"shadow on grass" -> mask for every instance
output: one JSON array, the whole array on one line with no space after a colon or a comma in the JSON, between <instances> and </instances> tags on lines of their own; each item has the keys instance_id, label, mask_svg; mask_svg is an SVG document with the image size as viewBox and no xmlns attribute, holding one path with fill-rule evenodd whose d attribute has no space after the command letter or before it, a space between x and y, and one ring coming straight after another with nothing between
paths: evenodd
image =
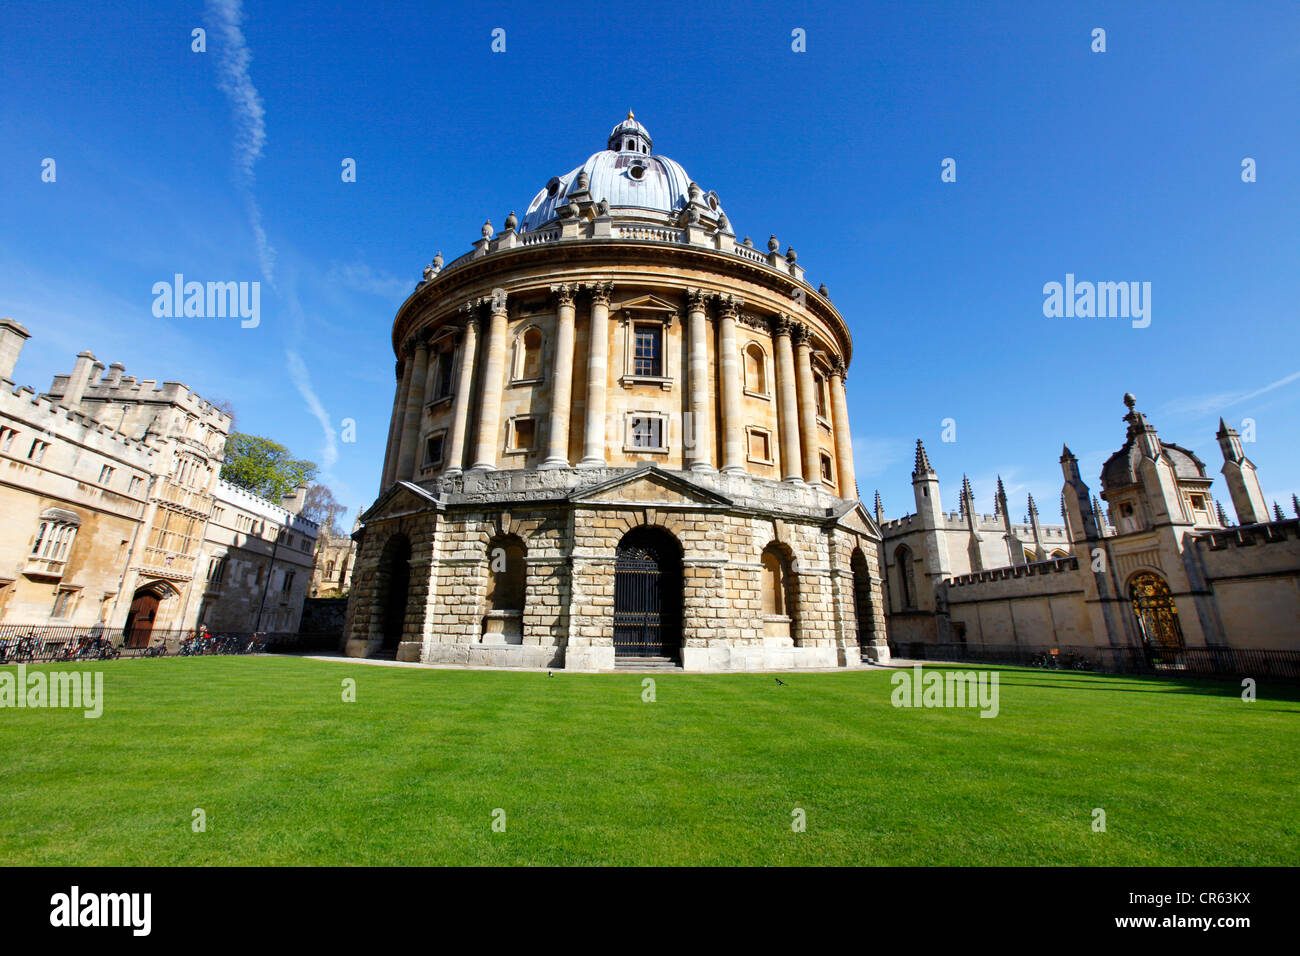
<instances>
[{"instance_id":1,"label":"shadow on grass","mask_svg":"<svg viewBox=\"0 0 1300 956\"><path fill-rule=\"evenodd\" d=\"M1005 687L1023 686L1054 690L1106 691L1124 693L1161 694L1188 694L1240 699L1242 691L1241 678L1192 678L1169 675L1137 675L1003 666L972 662L967 664L926 665L926 670L945 671L949 670L998 672L1000 684ZM1272 681L1266 676L1256 679L1257 702L1266 701L1300 703L1300 686L1286 681ZM1298 713L1289 709L1280 709L1286 713Z\"/></svg>"}]
</instances>

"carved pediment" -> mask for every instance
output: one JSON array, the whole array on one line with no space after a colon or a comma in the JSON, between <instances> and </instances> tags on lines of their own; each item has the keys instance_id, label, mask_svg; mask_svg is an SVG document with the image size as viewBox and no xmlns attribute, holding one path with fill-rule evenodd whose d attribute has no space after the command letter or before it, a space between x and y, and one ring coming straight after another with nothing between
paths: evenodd
<instances>
[{"instance_id":1,"label":"carved pediment","mask_svg":"<svg viewBox=\"0 0 1300 956\"><path fill-rule=\"evenodd\" d=\"M879 540L882 536L878 526L867 511L864 505L859 501L854 503L837 516L837 523L846 529L866 534Z\"/></svg>"},{"instance_id":2,"label":"carved pediment","mask_svg":"<svg viewBox=\"0 0 1300 956\"><path fill-rule=\"evenodd\" d=\"M639 314L648 313L655 313L676 315L680 310L680 306L652 294L646 294L620 303L619 309L626 312L634 312Z\"/></svg>"},{"instance_id":3,"label":"carved pediment","mask_svg":"<svg viewBox=\"0 0 1300 956\"><path fill-rule=\"evenodd\" d=\"M386 490L380 497L361 517L362 522L366 524L435 509L438 503L436 498L418 485L404 481L399 481Z\"/></svg>"},{"instance_id":4,"label":"carved pediment","mask_svg":"<svg viewBox=\"0 0 1300 956\"><path fill-rule=\"evenodd\" d=\"M731 500L674 474L663 471L653 466L648 466L574 494L571 498L576 504L591 503L630 503L660 506L680 506L712 508L722 508L731 506Z\"/></svg>"}]
</instances>

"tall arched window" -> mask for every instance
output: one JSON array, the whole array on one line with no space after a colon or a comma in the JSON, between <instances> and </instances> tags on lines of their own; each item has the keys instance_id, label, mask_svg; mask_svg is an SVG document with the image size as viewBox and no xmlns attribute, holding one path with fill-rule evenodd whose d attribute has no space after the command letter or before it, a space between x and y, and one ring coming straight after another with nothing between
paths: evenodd
<instances>
[{"instance_id":1,"label":"tall arched window","mask_svg":"<svg viewBox=\"0 0 1300 956\"><path fill-rule=\"evenodd\" d=\"M756 395L768 395L766 360L766 356L761 346L756 342L751 342L744 350L744 361L745 389Z\"/></svg>"},{"instance_id":2,"label":"tall arched window","mask_svg":"<svg viewBox=\"0 0 1300 956\"><path fill-rule=\"evenodd\" d=\"M914 609L916 605L913 559L911 550L905 545L900 545L895 551L895 562L898 574L901 603L904 609Z\"/></svg>"},{"instance_id":3,"label":"tall arched window","mask_svg":"<svg viewBox=\"0 0 1300 956\"><path fill-rule=\"evenodd\" d=\"M532 326L520 333L516 340L514 372L513 379L517 381L528 381L537 380L542 377L542 360L543 334L539 328Z\"/></svg>"}]
</instances>

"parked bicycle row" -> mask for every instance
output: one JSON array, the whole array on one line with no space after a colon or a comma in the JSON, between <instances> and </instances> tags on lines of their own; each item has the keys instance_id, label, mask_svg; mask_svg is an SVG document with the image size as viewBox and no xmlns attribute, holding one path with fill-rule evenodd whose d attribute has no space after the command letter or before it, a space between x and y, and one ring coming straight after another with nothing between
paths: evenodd
<instances>
[{"instance_id":1,"label":"parked bicycle row","mask_svg":"<svg viewBox=\"0 0 1300 956\"><path fill-rule=\"evenodd\" d=\"M6 626L0 629L0 664L36 662L82 661L142 657L183 657L213 655L243 655L318 647L326 644L329 636L263 632L211 632L203 626L191 632L162 631L147 635L136 632L127 635L113 634L102 628L60 628L37 627L22 629Z\"/></svg>"}]
</instances>

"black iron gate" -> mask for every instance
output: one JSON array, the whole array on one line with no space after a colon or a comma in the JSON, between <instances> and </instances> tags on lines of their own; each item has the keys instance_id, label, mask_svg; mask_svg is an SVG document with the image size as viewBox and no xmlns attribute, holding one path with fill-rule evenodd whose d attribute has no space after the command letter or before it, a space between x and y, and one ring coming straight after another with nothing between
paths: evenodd
<instances>
[{"instance_id":1,"label":"black iron gate","mask_svg":"<svg viewBox=\"0 0 1300 956\"><path fill-rule=\"evenodd\" d=\"M681 585L680 566L660 543L629 535L616 551L613 642L616 656L631 657L677 657L680 651L680 599Z\"/></svg>"}]
</instances>

